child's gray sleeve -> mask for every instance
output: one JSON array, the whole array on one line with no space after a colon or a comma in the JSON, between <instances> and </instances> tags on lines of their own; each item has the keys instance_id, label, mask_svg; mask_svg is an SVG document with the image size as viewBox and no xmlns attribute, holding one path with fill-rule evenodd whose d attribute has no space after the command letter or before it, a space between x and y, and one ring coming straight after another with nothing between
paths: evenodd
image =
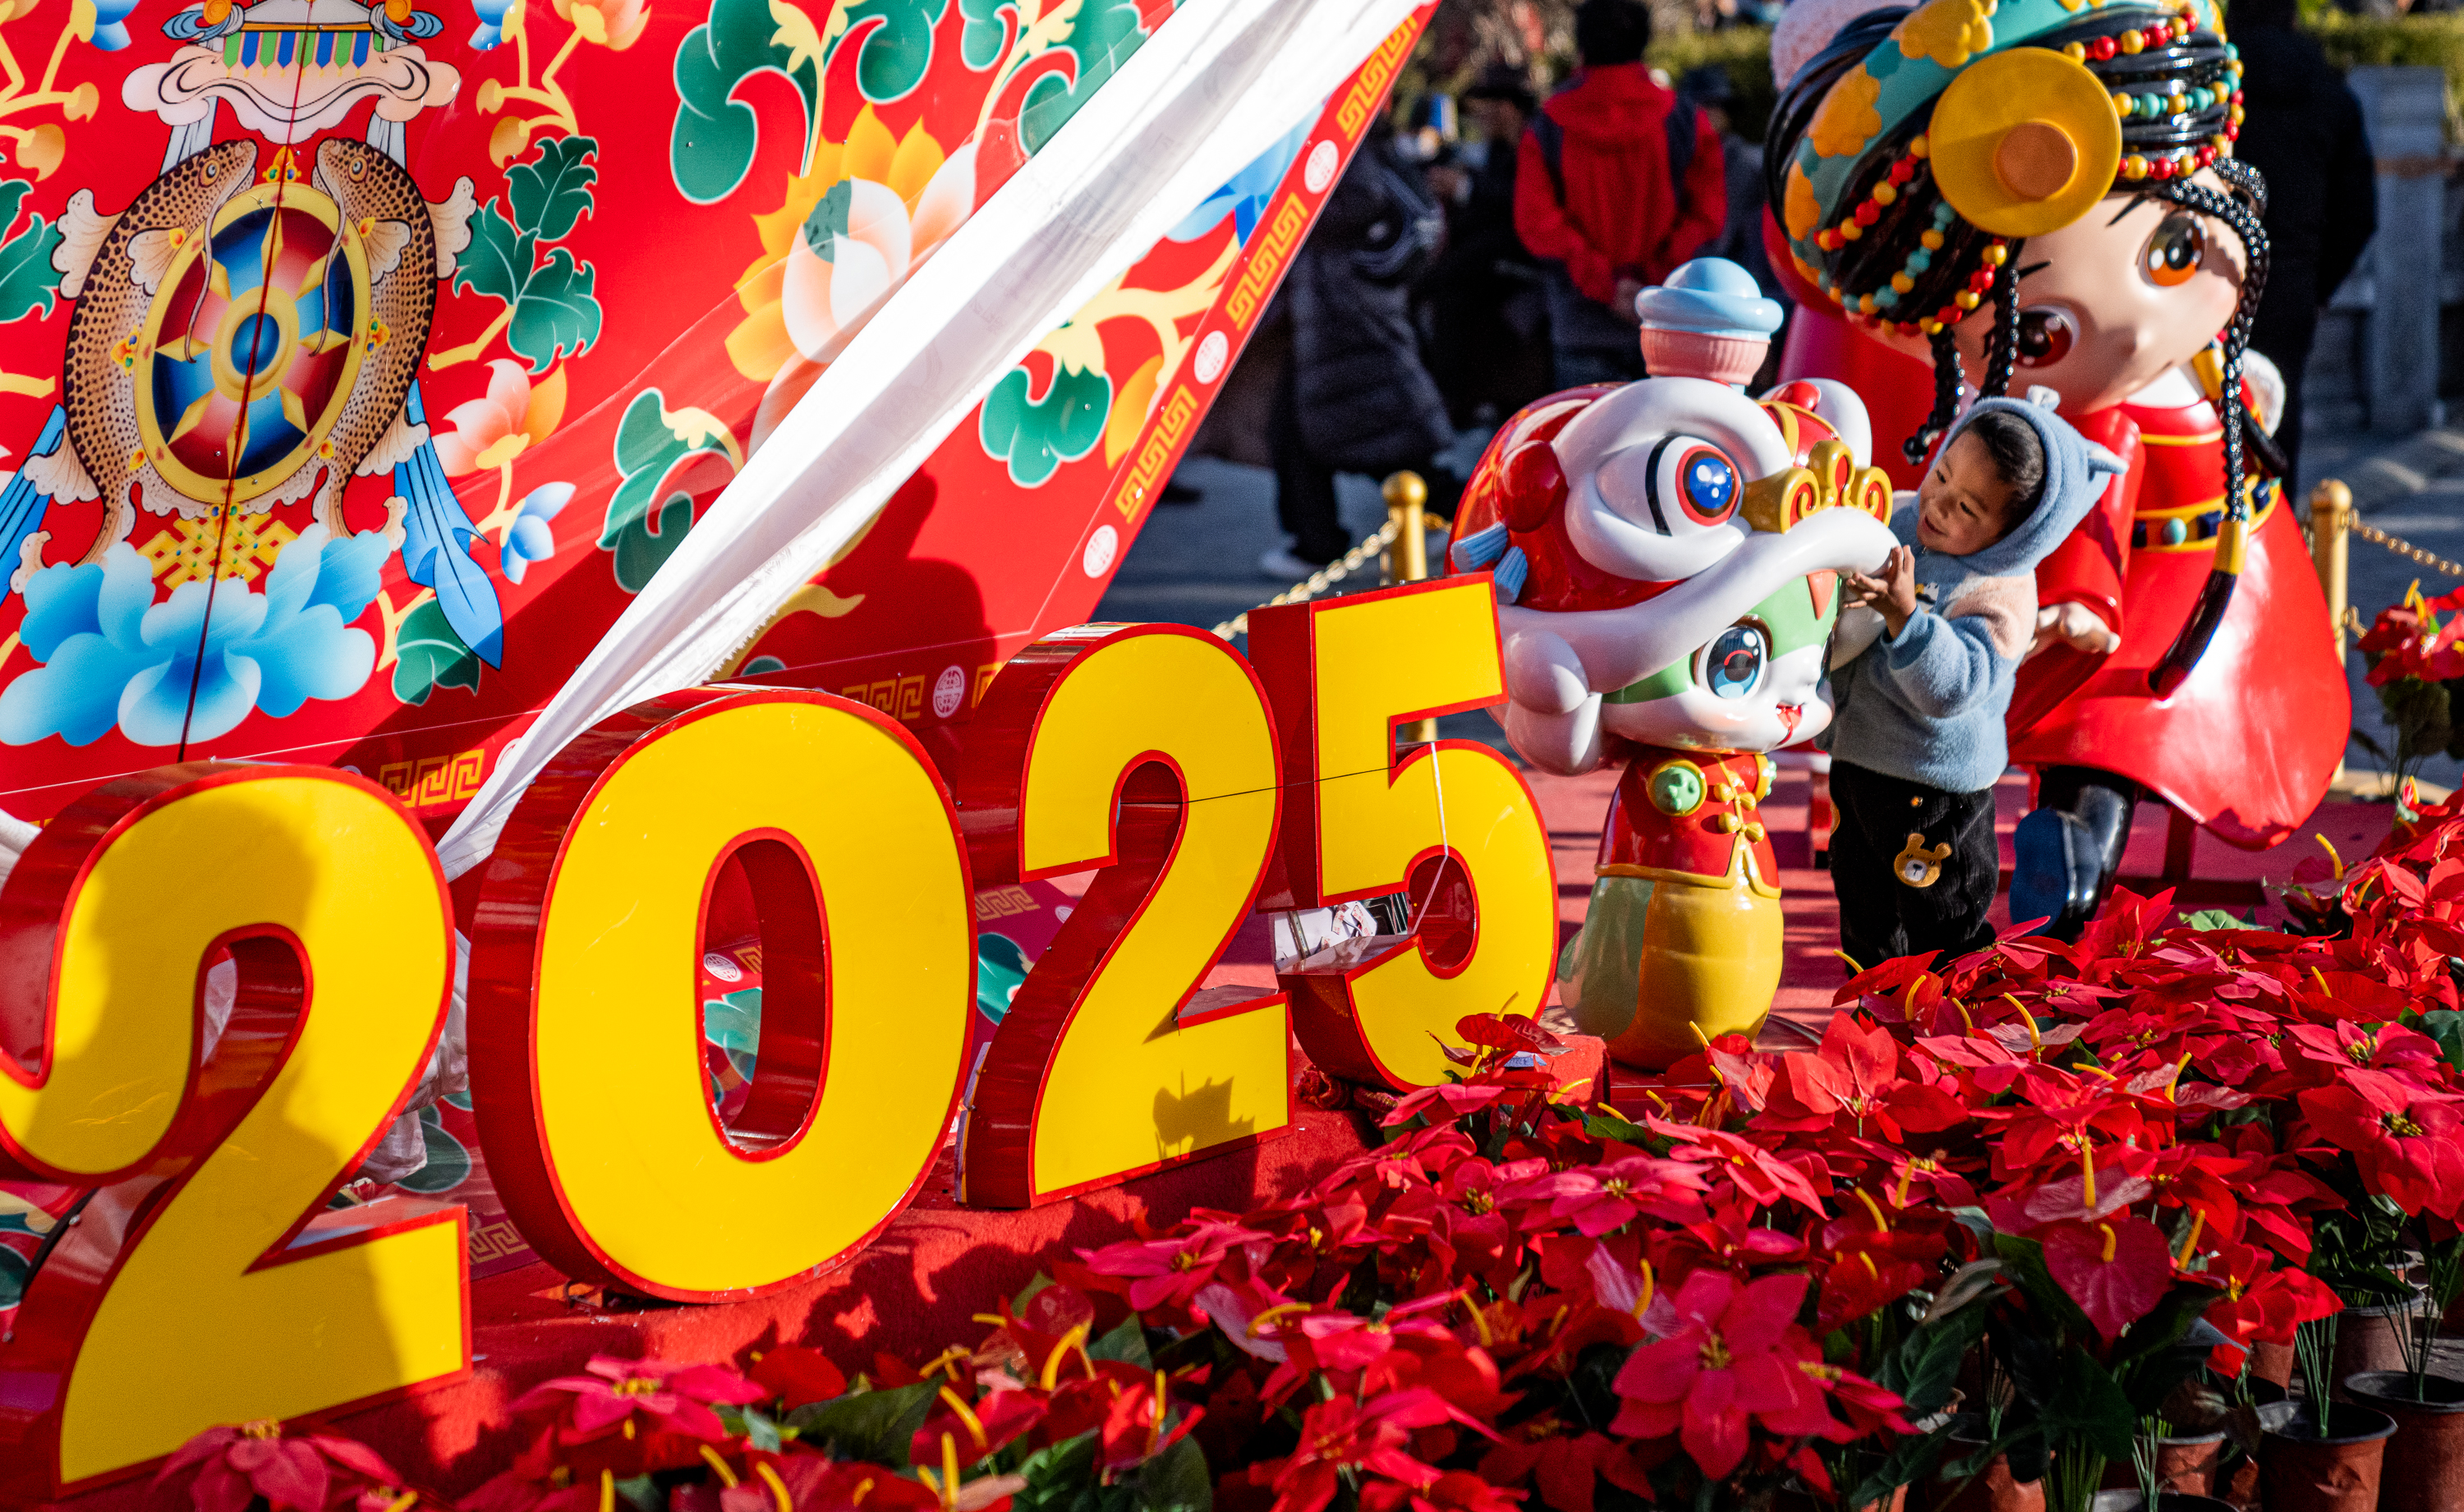
<instances>
[{"instance_id":1,"label":"child's gray sleeve","mask_svg":"<svg viewBox=\"0 0 2464 1512\"><path fill-rule=\"evenodd\" d=\"M1991 697L2001 659L1991 643L1989 622L1972 616L1951 621L1922 607L1911 615L1898 636L1884 640L1881 670L1898 687L1907 704L1919 713L1939 719L1956 715Z\"/></svg>"}]
</instances>

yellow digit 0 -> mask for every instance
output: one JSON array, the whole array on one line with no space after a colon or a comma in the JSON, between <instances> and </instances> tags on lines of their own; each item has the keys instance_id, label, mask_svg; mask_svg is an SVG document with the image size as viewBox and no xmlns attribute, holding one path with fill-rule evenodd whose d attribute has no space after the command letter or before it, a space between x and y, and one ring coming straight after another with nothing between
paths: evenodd
<instances>
[{"instance_id":1,"label":"yellow digit 0","mask_svg":"<svg viewBox=\"0 0 2464 1512\"><path fill-rule=\"evenodd\" d=\"M1273 723L1253 672L1221 641L1177 625L1089 626L1045 638L1003 668L976 716L958 791L979 877L991 883L1105 867L1018 991L975 1076L960 1148L961 1196L980 1206L1027 1206L1280 1133L1290 1125L1288 1030L1281 995L1193 1014L1190 998L1254 903L1272 849L1280 800Z\"/></svg>"},{"instance_id":2,"label":"yellow digit 0","mask_svg":"<svg viewBox=\"0 0 2464 1512\"><path fill-rule=\"evenodd\" d=\"M190 765L112 782L71 806L35 840L0 894L0 1171L99 1188L27 1290L0 1393L0 1491L43 1495L133 1471L212 1424L319 1413L457 1373L469 1364L463 1209L407 1199L325 1211L418 1085L443 1019L451 962L450 900L424 833L391 797L359 778L321 769ZM203 1056L206 968L225 949L236 964L236 1000L210 1057Z\"/></svg>"},{"instance_id":3,"label":"yellow digit 0","mask_svg":"<svg viewBox=\"0 0 2464 1512\"><path fill-rule=\"evenodd\" d=\"M470 1004L474 1103L489 1166L524 1237L566 1274L683 1302L742 1297L799 1283L857 1249L909 1202L930 1170L952 1117L974 997L972 893L948 796L911 735L880 712L831 695L793 690L696 689L635 707L567 746L522 799L488 866L476 912ZM714 1113L701 1060L697 981L705 911L723 866L745 865L759 899L765 958L760 1042L746 1112L726 1126Z\"/></svg>"},{"instance_id":4,"label":"yellow digit 0","mask_svg":"<svg viewBox=\"0 0 2464 1512\"><path fill-rule=\"evenodd\" d=\"M1548 833L1521 774L1491 749L1469 741L1440 741L1395 759L1397 722L1485 707L1505 697L1492 592L1485 579L1441 581L1251 613L1250 651L1275 711L1291 799L1283 820L1283 870L1292 903L1305 908L1404 890L1413 902L1414 935L1323 952L1285 977L1301 1043L1317 1064L1337 1075L1401 1087L1436 1084L1449 1066L1439 1045L1465 1014L1511 1012L1535 1017L1546 1003L1556 948L1556 887Z\"/></svg>"}]
</instances>

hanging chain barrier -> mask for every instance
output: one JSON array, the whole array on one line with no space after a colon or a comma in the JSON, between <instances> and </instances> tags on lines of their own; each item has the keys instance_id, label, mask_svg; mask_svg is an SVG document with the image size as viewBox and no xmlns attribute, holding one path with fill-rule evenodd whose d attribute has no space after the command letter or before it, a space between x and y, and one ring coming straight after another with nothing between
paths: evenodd
<instances>
[{"instance_id":1,"label":"hanging chain barrier","mask_svg":"<svg viewBox=\"0 0 2464 1512\"><path fill-rule=\"evenodd\" d=\"M1426 484L1417 473L1406 471L1389 475L1380 489L1389 508L1388 519L1371 536L1340 559L1257 607L1264 608L1310 601L1363 568L1373 558L1380 560L1380 581L1386 583L1423 581L1428 575L1425 534L1429 528L1451 529L1450 519L1425 512ZM1213 626L1211 634L1226 641L1244 634L1252 609Z\"/></svg>"}]
</instances>

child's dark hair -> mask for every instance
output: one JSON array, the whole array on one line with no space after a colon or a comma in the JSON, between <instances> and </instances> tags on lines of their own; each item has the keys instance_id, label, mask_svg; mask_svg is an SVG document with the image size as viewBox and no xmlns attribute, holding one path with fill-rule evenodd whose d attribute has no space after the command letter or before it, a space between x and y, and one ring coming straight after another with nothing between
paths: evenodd
<instances>
[{"instance_id":1,"label":"child's dark hair","mask_svg":"<svg viewBox=\"0 0 2464 1512\"><path fill-rule=\"evenodd\" d=\"M1585 0L1576 10L1573 26L1575 46L1584 65L1594 67L1615 66L1639 61L1644 57L1653 36L1650 10L1639 0Z\"/></svg>"},{"instance_id":2,"label":"child's dark hair","mask_svg":"<svg viewBox=\"0 0 2464 1512\"><path fill-rule=\"evenodd\" d=\"M2012 500L2013 516L2023 515L2039 494L2045 478L2046 461L2042 443L2034 427L2018 416L2001 409L1984 409L1970 417L1960 432L1974 435L1985 448L2001 480L2013 490Z\"/></svg>"}]
</instances>

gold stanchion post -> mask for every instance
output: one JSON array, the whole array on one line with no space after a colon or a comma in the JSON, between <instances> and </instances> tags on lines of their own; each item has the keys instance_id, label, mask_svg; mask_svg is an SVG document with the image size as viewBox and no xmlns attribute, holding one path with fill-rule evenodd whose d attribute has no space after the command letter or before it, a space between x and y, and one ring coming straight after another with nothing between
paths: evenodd
<instances>
[{"instance_id":1,"label":"gold stanchion post","mask_svg":"<svg viewBox=\"0 0 2464 1512\"><path fill-rule=\"evenodd\" d=\"M1425 515L1427 486L1417 472L1402 470L1385 478L1381 491L1396 529L1395 538L1386 555L1386 581L1391 583L1421 581L1428 577ZM1438 739L1437 720L1429 717L1402 727L1399 733L1408 741L1426 743Z\"/></svg>"},{"instance_id":2,"label":"gold stanchion post","mask_svg":"<svg viewBox=\"0 0 2464 1512\"><path fill-rule=\"evenodd\" d=\"M2353 513L2351 492L2343 482L2328 478L2316 486L2311 494L2311 543L2315 567L2327 606L2337 661L2341 667L2345 660L2345 626L2349 599L2349 542ZM2345 774L2341 756L2332 781L2341 783Z\"/></svg>"}]
</instances>

